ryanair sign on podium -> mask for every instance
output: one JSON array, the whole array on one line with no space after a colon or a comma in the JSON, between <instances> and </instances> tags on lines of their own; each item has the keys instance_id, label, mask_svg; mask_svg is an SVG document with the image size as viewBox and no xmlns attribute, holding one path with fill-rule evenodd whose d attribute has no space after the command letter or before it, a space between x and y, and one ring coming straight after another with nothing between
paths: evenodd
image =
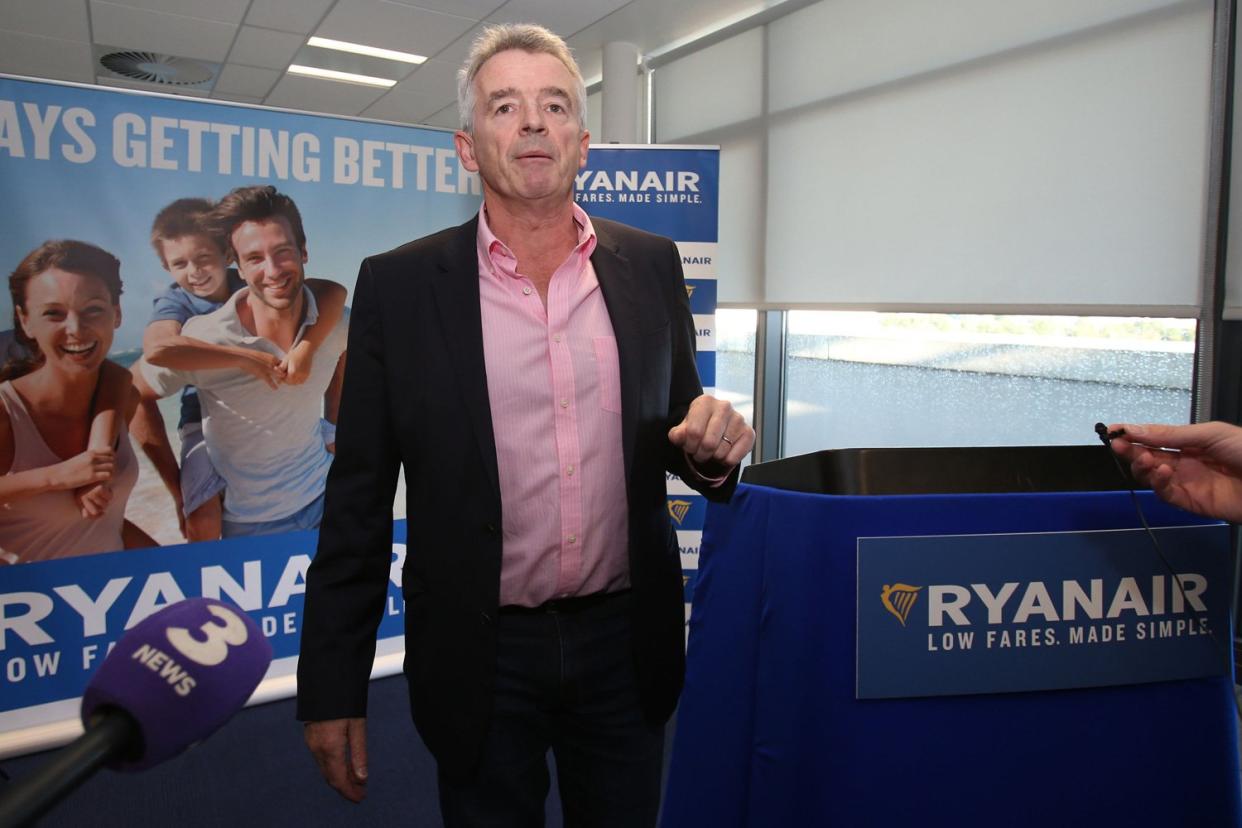
<instances>
[{"instance_id":1,"label":"ryanair sign on podium","mask_svg":"<svg viewBox=\"0 0 1242 828\"><path fill-rule=\"evenodd\" d=\"M1142 683L1220 675L1231 669L1230 602L1232 567L1227 526L1213 525L1154 529L1164 560L1144 530L870 538L857 539L857 698L884 698L1030 691Z\"/></svg>"}]
</instances>

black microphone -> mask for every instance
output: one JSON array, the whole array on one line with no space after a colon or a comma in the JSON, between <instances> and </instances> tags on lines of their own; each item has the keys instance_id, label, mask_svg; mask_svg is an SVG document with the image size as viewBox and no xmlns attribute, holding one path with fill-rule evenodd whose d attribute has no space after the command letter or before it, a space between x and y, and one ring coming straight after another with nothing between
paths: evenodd
<instances>
[{"instance_id":1,"label":"black microphone","mask_svg":"<svg viewBox=\"0 0 1242 828\"><path fill-rule=\"evenodd\" d=\"M0 828L29 825L104 765L126 771L144 769L172 757L210 735L243 706L265 674L272 657L271 647L254 621L237 608L214 599L196 598L175 603L148 617L124 635L98 669L85 690L81 713L86 733L61 750L35 773L7 786L0 794Z\"/></svg>"},{"instance_id":2,"label":"black microphone","mask_svg":"<svg viewBox=\"0 0 1242 828\"><path fill-rule=\"evenodd\" d=\"M1110 432L1105 424L1101 422L1097 422L1094 427L1094 431L1105 446L1111 446L1111 441L1118 437L1122 437L1126 435L1124 427Z\"/></svg>"}]
</instances>

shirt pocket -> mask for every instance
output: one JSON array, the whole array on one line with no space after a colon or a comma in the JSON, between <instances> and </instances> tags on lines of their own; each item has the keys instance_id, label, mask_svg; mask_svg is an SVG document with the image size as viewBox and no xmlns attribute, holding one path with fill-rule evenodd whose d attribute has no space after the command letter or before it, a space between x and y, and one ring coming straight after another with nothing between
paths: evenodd
<instances>
[{"instance_id":1,"label":"shirt pocket","mask_svg":"<svg viewBox=\"0 0 1242 828\"><path fill-rule=\"evenodd\" d=\"M593 337L593 343L597 373L597 382L599 394L599 403L602 410L621 414L621 398L619 356L615 337Z\"/></svg>"}]
</instances>

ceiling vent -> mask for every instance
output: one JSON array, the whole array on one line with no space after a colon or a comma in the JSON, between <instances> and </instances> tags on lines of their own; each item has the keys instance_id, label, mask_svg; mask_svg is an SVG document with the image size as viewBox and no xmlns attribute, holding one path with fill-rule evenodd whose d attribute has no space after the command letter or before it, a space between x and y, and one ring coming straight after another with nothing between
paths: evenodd
<instances>
[{"instance_id":1,"label":"ceiling vent","mask_svg":"<svg viewBox=\"0 0 1242 828\"><path fill-rule=\"evenodd\" d=\"M220 65L142 50L120 50L106 47L98 50L98 62L110 76L124 78L160 87L173 87L179 91L196 90L210 90Z\"/></svg>"}]
</instances>

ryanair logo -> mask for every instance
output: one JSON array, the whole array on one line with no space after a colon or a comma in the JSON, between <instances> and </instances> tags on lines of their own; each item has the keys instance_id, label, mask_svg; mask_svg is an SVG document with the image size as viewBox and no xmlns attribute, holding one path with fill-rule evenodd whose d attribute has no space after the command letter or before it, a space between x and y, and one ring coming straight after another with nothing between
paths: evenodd
<instances>
[{"instance_id":1,"label":"ryanair logo","mask_svg":"<svg viewBox=\"0 0 1242 828\"><path fill-rule=\"evenodd\" d=\"M900 622L904 626L922 588L899 583L890 585L886 584L882 587L880 598L883 605L888 612L897 617Z\"/></svg>"},{"instance_id":2,"label":"ryanair logo","mask_svg":"<svg viewBox=\"0 0 1242 828\"><path fill-rule=\"evenodd\" d=\"M677 499L679 500L668 500L667 505L669 514L675 520L678 525L682 524L692 504L690 501Z\"/></svg>"},{"instance_id":3,"label":"ryanair logo","mask_svg":"<svg viewBox=\"0 0 1242 828\"><path fill-rule=\"evenodd\" d=\"M688 299L692 298L694 292L696 287L695 285L686 284L685 287Z\"/></svg>"}]
</instances>

